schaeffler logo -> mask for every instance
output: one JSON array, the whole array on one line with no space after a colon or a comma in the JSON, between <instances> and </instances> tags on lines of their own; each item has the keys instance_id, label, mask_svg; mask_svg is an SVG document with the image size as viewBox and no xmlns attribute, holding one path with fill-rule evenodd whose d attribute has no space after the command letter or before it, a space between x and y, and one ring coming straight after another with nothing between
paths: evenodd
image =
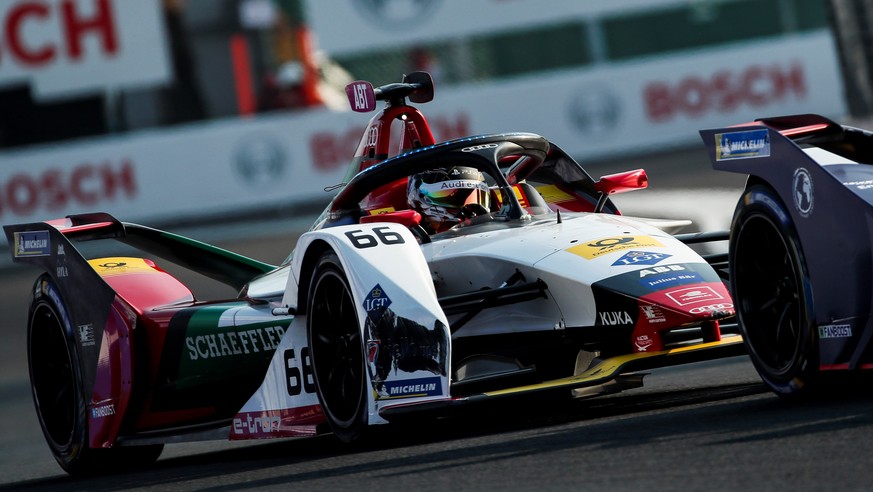
<instances>
[{"instance_id":1,"label":"schaeffler logo","mask_svg":"<svg viewBox=\"0 0 873 492\"><path fill-rule=\"evenodd\" d=\"M350 2L365 16L382 26L394 29L400 27L416 25L430 19L430 15L442 4L442 0L354 0Z\"/></svg>"}]
</instances>

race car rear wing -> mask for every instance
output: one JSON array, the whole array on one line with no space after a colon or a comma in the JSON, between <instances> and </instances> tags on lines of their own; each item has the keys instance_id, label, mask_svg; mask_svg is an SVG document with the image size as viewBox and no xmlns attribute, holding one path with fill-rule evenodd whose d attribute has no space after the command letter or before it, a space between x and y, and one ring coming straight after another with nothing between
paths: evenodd
<instances>
[{"instance_id":1,"label":"race car rear wing","mask_svg":"<svg viewBox=\"0 0 873 492\"><path fill-rule=\"evenodd\" d=\"M121 222L107 213L90 213L67 216L67 218L35 223L3 226L13 254L13 261L29 263L49 271L52 266L46 263L47 253L41 253L39 236L30 236L51 226L69 241L89 241L107 239L114 239L151 255L156 256L190 270L201 274L239 290L253 278L274 269L272 265L183 236L135 224Z\"/></svg>"},{"instance_id":2,"label":"race car rear wing","mask_svg":"<svg viewBox=\"0 0 873 492\"><path fill-rule=\"evenodd\" d=\"M829 119L819 115L813 114L800 114L793 115L762 118L755 120L761 124L779 132L784 136L794 139L810 136L826 136L839 135L842 131L842 126Z\"/></svg>"},{"instance_id":3,"label":"race car rear wing","mask_svg":"<svg viewBox=\"0 0 873 492\"><path fill-rule=\"evenodd\" d=\"M817 147L837 155L849 161L861 163L873 163L873 133L859 128L839 124L825 117L814 114L793 115L761 118L749 123L719 129L701 130L700 135L706 146L715 169L757 175L761 168L759 157L770 158L774 156L795 153L805 162L808 158L797 153L797 148ZM786 146L787 141L795 144Z\"/></svg>"}]
</instances>

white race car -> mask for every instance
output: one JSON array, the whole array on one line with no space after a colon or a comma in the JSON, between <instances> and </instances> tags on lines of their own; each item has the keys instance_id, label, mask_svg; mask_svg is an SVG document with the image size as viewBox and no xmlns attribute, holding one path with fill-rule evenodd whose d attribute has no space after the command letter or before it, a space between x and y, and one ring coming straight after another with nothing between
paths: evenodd
<instances>
[{"instance_id":1,"label":"white race car","mask_svg":"<svg viewBox=\"0 0 873 492\"><path fill-rule=\"evenodd\" d=\"M424 116L406 101L421 103L431 100L434 86L426 72L407 75L403 82L374 89L368 82L355 82L347 88L353 109L369 112L382 99L387 105L372 118L358 148L349 178L311 230L302 235L287 262L273 266L173 234L117 220L106 214L77 215L64 219L5 227L15 260L41 267L30 311L28 350L34 400L45 437L59 463L72 474L154 462L166 442L207 438L245 439L302 436L331 431L344 440L357 439L368 426L421 412L432 413L485 400L555 391L587 397L639 386L643 377L630 371L745 353L740 336L721 333L736 311L723 279L726 257L702 258L685 243L727 238L726 234L670 234L682 221L635 219L619 215L608 194L646 187L646 175L641 169L593 180L572 158L542 136L522 133L477 136L435 144ZM236 299L196 300L186 286L155 264L151 257L163 258L239 288ZM85 258L75 242L110 238L139 248L144 256ZM399 155L389 158L392 122L402 125Z\"/></svg>"}]
</instances>

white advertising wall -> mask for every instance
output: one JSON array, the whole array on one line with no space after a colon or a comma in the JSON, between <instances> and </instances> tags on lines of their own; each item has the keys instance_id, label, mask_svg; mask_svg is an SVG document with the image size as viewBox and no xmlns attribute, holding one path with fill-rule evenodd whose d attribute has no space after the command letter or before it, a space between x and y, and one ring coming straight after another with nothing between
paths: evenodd
<instances>
[{"instance_id":1,"label":"white advertising wall","mask_svg":"<svg viewBox=\"0 0 873 492\"><path fill-rule=\"evenodd\" d=\"M677 146L701 145L701 167L708 165L696 130L746 122L758 117L810 112L840 119L845 110L831 36L821 33L717 49L639 63L560 72L501 83L437 90L434 101L421 106L438 140L482 133L518 131L541 133L579 159L634 154L630 168L646 167L645 155ZM42 220L79 212L107 211L126 221L143 222L241 213L317 200L326 202L331 195L322 189L340 182L370 115L319 110L230 120L0 153L0 224Z\"/></svg>"},{"instance_id":2,"label":"white advertising wall","mask_svg":"<svg viewBox=\"0 0 873 492\"><path fill-rule=\"evenodd\" d=\"M495 30L524 29L544 23L560 22L569 18L593 17L626 11L637 11L673 5L687 5L689 0L611 0L607 1L551 0L429 0L306 0L305 4L308 26L318 34L320 47L332 55L358 52L440 39L475 35Z\"/></svg>"},{"instance_id":3,"label":"white advertising wall","mask_svg":"<svg viewBox=\"0 0 873 492\"><path fill-rule=\"evenodd\" d=\"M110 88L157 85L170 81L171 74L160 0L3 0L0 4L0 23L3 27L3 36L0 42L0 85L29 84L36 99L43 101L102 91Z\"/></svg>"},{"instance_id":4,"label":"white advertising wall","mask_svg":"<svg viewBox=\"0 0 873 492\"><path fill-rule=\"evenodd\" d=\"M844 116L845 107L839 68L832 39L827 32L698 51L694 54L677 55L583 70L556 72L549 76L539 75L484 88L468 88L452 94L450 105L460 111L465 107L478 109L469 113L472 129L476 132L519 130L541 133L573 155L583 159L623 153L657 152L667 147L699 141L696 130L741 123L768 116L811 112L833 117ZM435 106L445 107L446 99L437 97Z\"/></svg>"}]
</instances>

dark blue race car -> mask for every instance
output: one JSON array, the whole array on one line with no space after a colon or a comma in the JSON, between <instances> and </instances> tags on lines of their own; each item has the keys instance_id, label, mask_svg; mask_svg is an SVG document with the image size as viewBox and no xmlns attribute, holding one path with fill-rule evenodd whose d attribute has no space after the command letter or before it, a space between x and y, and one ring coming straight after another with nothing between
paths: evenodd
<instances>
[{"instance_id":1,"label":"dark blue race car","mask_svg":"<svg viewBox=\"0 0 873 492\"><path fill-rule=\"evenodd\" d=\"M752 360L763 380L780 396L797 396L821 386L825 375L873 368L871 309L873 274L871 247L873 225L873 133L839 124L821 116L808 114L761 119L744 125L700 131L715 169L750 175L732 220L729 248L729 267L732 292L743 337Z\"/></svg>"}]
</instances>

